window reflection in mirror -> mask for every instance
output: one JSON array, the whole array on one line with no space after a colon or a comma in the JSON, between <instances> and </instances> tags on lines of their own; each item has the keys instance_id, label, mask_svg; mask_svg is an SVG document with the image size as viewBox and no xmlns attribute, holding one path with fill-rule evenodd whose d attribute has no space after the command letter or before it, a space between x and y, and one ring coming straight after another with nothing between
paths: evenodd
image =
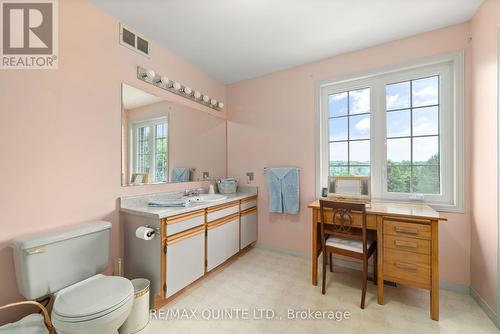
<instances>
[{"instance_id":1,"label":"window reflection in mirror","mask_svg":"<svg viewBox=\"0 0 500 334\"><path fill-rule=\"evenodd\" d=\"M122 185L134 185L188 182L225 177L226 125L224 119L178 104L163 99L126 84L122 84Z\"/></svg>"}]
</instances>

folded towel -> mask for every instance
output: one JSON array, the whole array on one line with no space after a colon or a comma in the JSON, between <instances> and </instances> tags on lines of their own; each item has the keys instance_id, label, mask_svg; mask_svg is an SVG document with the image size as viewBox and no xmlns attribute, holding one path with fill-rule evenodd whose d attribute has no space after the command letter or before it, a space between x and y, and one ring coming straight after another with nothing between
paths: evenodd
<instances>
[{"instance_id":1,"label":"folded towel","mask_svg":"<svg viewBox=\"0 0 500 334\"><path fill-rule=\"evenodd\" d=\"M172 169L172 173L171 182L174 183L185 182L189 182L190 180L190 172L191 174L190 168L186 167L175 167Z\"/></svg>"},{"instance_id":2,"label":"folded towel","mask_svg":"<svg viewBox=\"0 0 500 334\"><path fill-rule=\"evenodd\" d=\"M269 212L297 214L299 211L299 170L295 167L289 167L287 168L267 168L267 179L269 198Z\"/></svg>"},{"instance_id":3,"label":"folded towel","mask_svg":"<svg viewBox=\"0 0 500 334\"><path fill-rule=\"evenodd\" d=\"M152 200L148 202L148 206L153 207L185 207L190 203L189 199L180 198L182 199L174 199L156 200Z\"/></svg>"},{"instance_id":4,"label":"folded towel","mask_svg":"<svg viewBox=\"0 0 500 334\"><path fill-rule=\"evenodd\" d=\"M233 178L225 178L227 179L223 179L219 182L222 183L237 183L238 181L237 179Z\"/></svg>"}]
</instances>

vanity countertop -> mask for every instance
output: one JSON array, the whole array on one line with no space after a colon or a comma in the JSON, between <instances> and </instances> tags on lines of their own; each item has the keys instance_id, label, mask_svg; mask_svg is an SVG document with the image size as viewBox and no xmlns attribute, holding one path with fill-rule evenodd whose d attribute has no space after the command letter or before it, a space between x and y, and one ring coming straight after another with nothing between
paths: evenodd
<instances>
[{"instance_id":1,"label":"vanity countertop","mask_svg":"<svg viewBox=\"0 0 500 334\"><path fill-rule=\"evenodd\" d=\"M227 203L258 195L257 192L239 192L234 194L223 194L228 197L223 200L211 202L191 202L185 207L151 207L147 204L154 196L140 196L124 198L121 198L120 203L120 212L144 216L151 218L160 219L210 207ZM154 195L155 200L161 196L159 195Z\"/></svg>"}]
</instances>

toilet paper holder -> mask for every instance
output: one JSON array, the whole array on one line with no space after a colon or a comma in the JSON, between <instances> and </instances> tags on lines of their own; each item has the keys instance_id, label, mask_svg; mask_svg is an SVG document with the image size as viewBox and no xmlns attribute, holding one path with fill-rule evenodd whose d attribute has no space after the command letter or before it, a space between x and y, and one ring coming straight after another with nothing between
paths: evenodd
<instances>
[{"instance_id":1,"label":"toilet paper holder","mask_svg":"<svg viewBox=\"0 0 500 334\"><path fill-rule=\"evenodd\" d=\"M159 228L157 227L153 227L149 225L143 225L136 228L135 232L135 236L140 239L147 241L154 239L156 236L161 234Z\"/></svg>"},{"instance_id":2,"label":"toilet paper holder","mask_svg":"<svg viewBox=\"0 0 500 334\"><path fill-rule=\"evenodd\" d=\"M149 225L145 225L146 228L149 228L154 230L154 236L159 236L160 234L160 228L158 227L153 227ZM148 234L148 236L153 236L150 234Z\"/></svg>"}]
</instances>

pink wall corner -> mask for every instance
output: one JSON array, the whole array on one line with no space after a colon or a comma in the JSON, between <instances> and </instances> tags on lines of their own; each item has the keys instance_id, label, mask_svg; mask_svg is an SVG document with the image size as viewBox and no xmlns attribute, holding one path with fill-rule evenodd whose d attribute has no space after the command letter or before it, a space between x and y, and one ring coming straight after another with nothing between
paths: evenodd
<instances>
[{"instance_id":1,"label":"pink wall corner","mask_svg":"<svg viewBox=\"0 0 500 334\"><path fill-rule=\"evenodd\" d=\"M121 188L121 83L125 82L150 93L207 112L213 112L207 108L147 84L136 79L136 66L141 65L171 77L221 100L226 101L226 88L223 83L153 42L150 60L118 44L119 21L85 0L59 0L59 70L21 70L0 71L0 129L1 153L4 159L0 165L0 174L4 176L0 194L1 225L0 248L1 285L0 305L21 300L16 284L11 252L7 240L20 235L60 226L98 219L106 219L112 222L111 261L115 262L122 253L121 234L118 211L118 197L123 196L200 187L200 183ZM0 324L17 318L22 310L0 313Z\"/></svg>"},{"instance_id":2,"label":"pink wall corner","mask_svg":"<svg viewBox=\"0 0 500 334\"><path fill-rule=\"evenodd\" d=\"M255 172L255 180L252 184L259 187L259 207L259 242L283 249L308 253L310 242L310 212L307 205L315 199L315 94L314 89L316 81L335 78L438 54L459 50L465 50L467 82L470 78L470 53L468 40L470 31L469 23L465 23L354 52L233 84L228 86L228 174L244 180L246 171ZM445 281L469 286L470 278L469 272L470 242L469 207L464 214L443 214L449 221L440 225L440 258L441 278ZM267 193L263 167L268 166L283 166L292 165L300 167L300 196L301 206L299 215L281 215L268 213ZM470 117L470 98L468 88L465 95L466 104L466 117ZM470 138L470 127L466 125L466 143ZM471 187L466 181L466 195ZM286 236L282 235L285 227L288 228ZM466 169L466 178L469 174L468 163ZM469 144L465 154L469 156Z\"/></svg>"},{"instance_id":3,"label":"pink wall corner","mask_svg":"<svg viewBox=\"0 0 500 334\"><path fill-rule=\"evenodd\" d=\"M471 195L472 199L471 240L471 287L484 299L495 313L497 309L497 253L498 241L497 212L498 208L497 185L497 96L498 56L497 52L498 40L497 30L500 23L500 0L487 0L480 7L471 21L472 43L472 108L473 112L472 125L472 152L470 160L472 161L472 180Z\"/></svg>"}]
</instances>

